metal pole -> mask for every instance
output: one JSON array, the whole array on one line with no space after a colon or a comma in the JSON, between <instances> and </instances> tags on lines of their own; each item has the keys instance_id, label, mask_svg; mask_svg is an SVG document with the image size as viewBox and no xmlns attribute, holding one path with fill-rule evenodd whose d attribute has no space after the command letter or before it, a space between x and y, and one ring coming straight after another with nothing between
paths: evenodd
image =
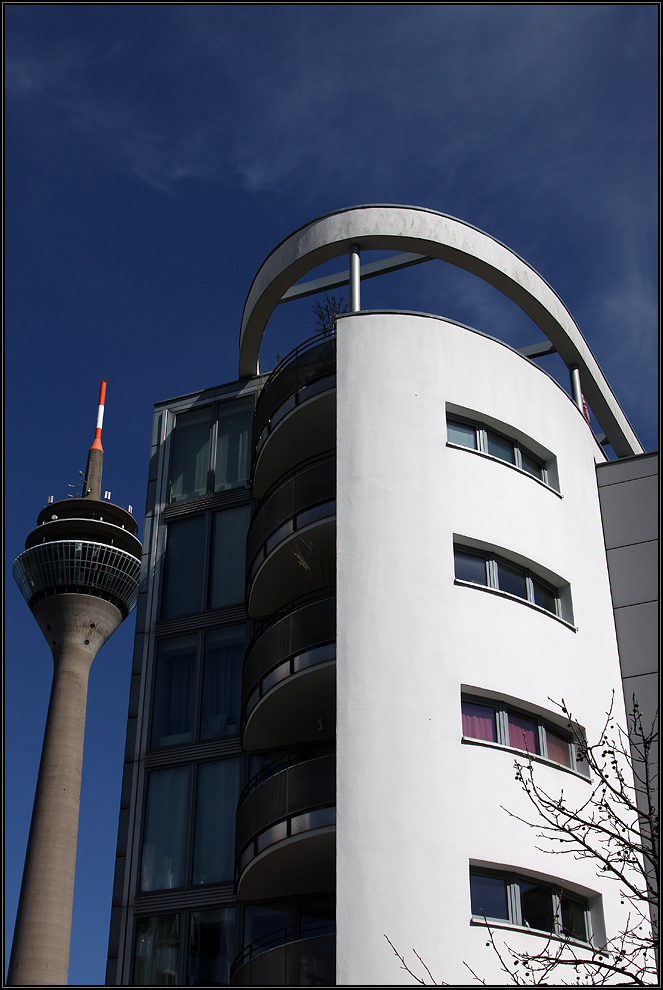
<instances>
[{"instance_id":1,"label":"metal pole","mask_svg":"<svg viewBox=\"0 0 663 990\"><path fill-rule=\"evenodd\" d=\"M358 312L360 309L360 250L358 244L352 244L350 250L350 257L349 261L350 273L350 312Z\"/></svg>"},{"instance_id":2,"label":"metal pole","mask_svg":"<svg viewBox=\"0 0 663 990\"><path fill-rule=\"evenodd\" d=\"M579 367L576 365L570 365L569 367L572 398L579 409L583 413L583 406L580 373Z\"/></svg>"}]
</instances>

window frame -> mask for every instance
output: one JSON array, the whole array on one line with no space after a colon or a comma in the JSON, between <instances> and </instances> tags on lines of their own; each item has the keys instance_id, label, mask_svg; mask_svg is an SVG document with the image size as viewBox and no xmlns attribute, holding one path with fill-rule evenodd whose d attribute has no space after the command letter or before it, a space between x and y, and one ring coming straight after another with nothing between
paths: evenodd
<instances>
[{"instance_id":1,"label":"window frame","mask_svg":"<svg viewBox=\"0 0 663 990\"><path fill-rule=\"evenodd\" d=\"M234 889L234 874L228 879L194 884L193 879L198 802L199 770L202 765L227 760L237 760L238 767L237 797L235 811L240 798L244 761L240 754L234 752L227 754L215 754L202 759L191 759L173 764L150 767L146 770L143 788L143 812L141 820L140 839L136 885L136 895L143 897L147 895L161 895L176 896L195 891L229 888ZM184 883L177 887L156 888L152 890L142 890L142 871L146 834L150 774L158 773L165 770L184 768L188 769L189 773L183 863ZM234 841L232 847L234 851Z\"/></svg>"},{"instance_id":2,"label":"window frame","mask_svg":"<svg viewBox=\"0 0 663 990\"><path fill-rule=\"evenodd\" d=\"M527 705L517 701L511 702L504 699L498 699L474 693L470 690L462 690L461 695L461 738L464 743L500 748L516 754L521 754L534 760L541 760L554 767L574 774L586 781L592 780L586 762L578 758L578 744L572 733L567 731L551 719L547 719L539 713L528 709ZM495 718L495 740L487 740L465 735L462 727L463 703L476 705L491 709ZM538 753L530 753L525 749L514 747L510 741L508 713L528 719L536 723ZM569 744L570 758L570 766L556 761L548 755L547 729ZM588 772L578 766L582 762Z\"/></svg>"},{"instance_id":3,"label":"window frame","mask_svg":"<svg viewBox=\"0 0 663 990\"><path fill-rule=\"evenodd\" d=\"M510 559L490 550L467 545L454 539L453 545L454 563L454 583L464 586L482 588L507 597L511 600L524 602L538 611L556 618L571 628L575 629L572 619L567 618L564 614L563 592L569 589L568 585L562 588L553 585L526 565ZM486 567L486 583L484 584L456 576L455 556L457 552L484 560ZM499 587L499 564L524 571L527 597L523 598ZM555 602L555 612L537 603L535 597L535 582L553 595ZM569 601L569 610L572 615L572 608Z\"/></svg>"},{"instance_id":4,"label":"window frame","mask_svg":"<svg viewBox=\"0 0 663 990\"><path fill-rule=\"evenodd\" d=\"M470 866L469 874L470 880L470 906L471 924L481 924L502 927L514 927L528 933L572 941L584 946L593 944L592 908L587 897L560 884L551 879L525 875L515 872L476 866ZM504 880L506 884L508 919L491 917L472 913L471 903L472 881L473 876ZM554 923L551 931L531 927L523 922L520 884L537 884L550 890ZM565 890L571 900L582 904L586 939L564 933L563 929L561 904Z\"/></svg>"},{"instance_id":5,"label":"window frame","mask_svg":"<svg viewBox=\"0 0 663 990\"><path fill-rule=\"evenodd\" d=\"M228 488L216 489L218 425L224 406L235 403L252 401L251 422L249 428L249 455L251 450L251 435L256 403L255 393L252 393L214 400L199 406L194 404L188 408L169 410L173 421L170 431L169 453L166 477L167 481L167 498L164 506L183 506L192 501L212 495L220 496L227 493L249 488L251 483L251 457L249 456L249 475L243 484ZM194 495L189 498L172 499L172 479L171 475L173 469L178 417L195 411L207 411L209 415L209 430L208 441L209 449L206 491L201 495Z\"/></svg>"},{"instance_id":6,"label":"window frame","mask_svg":"<svg viewBox=\"0 0 663 990\"><path fill-rule=\"evenodd\" d=\"M239 688L240 689L238 732L231 734L202 739L201 734L203 692L207 638L220 631L244 631L243 657L249 640L248 621L210 627L198 630L194 633L181 633L175 636L162 636L155 640L153 670L151 676L150 711L147 754L170 753L176 747L210 744L241 738L241 672L240 670ZM159 666L159 647L161 643L187 639L196 636L195 657L195 668L193 677L194 712L192 734L192 738L189 742L160 746L155 746L152 742L155 714L156 685Z\"/></svg>"},{"instance_id":7,"label":"window frame","mask_svg":"<svg viewBox=\"0 0 663 990\"><path fill-rule=\"evenodd\" d=\"M454 448L472 451L494 460L508 465L538 482L557 494L562 495L553 482L554 473L549 467L554 458L546 459L537 454L519 440L500 429L489 425L480 420L474 420L461 414L446 412L447 435L446 444ZM489 448L488 437L489 432L512 445L514 454L514 461L510 462L490 452ZM449 425L455 423L466 428L473 429L475 434L475 446L471 447L461 444L449 439ZM541 467L541 477L538 477L523 466L523 454L530 458Z\"/></svg>"},{"instance_id":8,"label":"window frame","mask_svg":"<svg viewBox=\"0 0 663 990\"><path fill-rule=\"evenodd\" d=\"M228 972L239 952L239 940L240 923L243 918L242 903L235 901L228 903L194 905L187 907L182 906L155 910L142 910L133 916L133 936L131 944L129 986L139 986L134 982L139 923L146 919L179 916L179 929L178 960L175 985L208 985L206 984L187 984L189 962L192 915L209 912L233 910L234 914L233 925L234 929L233 936L232 954L229 954Z\"/></svg>"}]
</instances>

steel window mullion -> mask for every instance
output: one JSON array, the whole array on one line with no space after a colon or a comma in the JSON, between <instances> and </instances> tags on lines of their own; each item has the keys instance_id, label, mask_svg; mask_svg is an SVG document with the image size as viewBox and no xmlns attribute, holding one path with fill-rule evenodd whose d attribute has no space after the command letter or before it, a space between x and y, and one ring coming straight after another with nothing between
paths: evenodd
<instances>
[{"instance_id":1,"label":"steel window mullion","mask_svg":"<svg viewBox=\"0 0 663 990\"><path fill-rule=\"evenodd\" d=\"M521 450L519 444L515 441L513 441L514 453L514 460L515 466L523 471Z\"/></svg>"},{"instance_id":2,"label":"steel window mullion","mask_svg":"<svg viewBox=\"0 0 663 990\"><path fill-rule=\"evenodd\" d=\"M537 720L537 730L538 734L540 755L544 758L548 759L547 742L545 727L541 722Z\"/></svg>"},{"instance_id":3,"label":"steel window mullion","mask_svg":"<svg viewBox=\"0 0 663 990\"><path fill-rule=\"evenodd\" d=\"M563 935L563 928L561 914L561 900L559 890L557 887L553 887L551 891L554 922L554 931L556 935L561 936Z\"/></svg>"},{"instance_id":4,"label":"steel window mullion","mask_svg":"<svg viewBox=\"0 0 663 990\"><path fill-rule=\"evenodd\" d=\"M519 885L516 878L512 876L509 879L507 884L508 906L509 913L512 923L519 926L523 926L520 898L520 892Z\"/></svg>"},{"instance_id":5,"label":"steel window mullion","mask_svg":"<svg viewBox=\"0 0 663 990\"><path fill-rule=\"evenodd\" d=\"M496 716L497 742L503 745L509 745L508 716L505 707L496 707Z\"/></svg>"},{"instance_id":6,"label":"steel window mullion","mask_svg":"<svg viewBox=\"0 0 663 990\"><path fill-rule=\"evenodd\" d=\"M478 448L481 452L486 453L488 452L487 437L486 429L483 425L477 424L477 434Z\"/></svg>"},{"instance_id":7,"label":"steel window mullion","mask_svg":"<svg viewBox=\"0 0 663 990\"><path fill-rule=\"evenodd\" d=\"M526 569L526 585L527 599L530 603L535 604L535 600L534 587L532 576L530 571Z\"/></svg>"},{"instance_id":8,"label":"steel window mullion","mask_svg":"<svg viewBox=\"0 0 663 990\"><path fill-rule=\"evenodd\" d=\"M487 576L488 586L493 588L499 590L499 584L497 559L494 555L490 555L486 558L487 572Z\"/></svg>"}]
</instances>

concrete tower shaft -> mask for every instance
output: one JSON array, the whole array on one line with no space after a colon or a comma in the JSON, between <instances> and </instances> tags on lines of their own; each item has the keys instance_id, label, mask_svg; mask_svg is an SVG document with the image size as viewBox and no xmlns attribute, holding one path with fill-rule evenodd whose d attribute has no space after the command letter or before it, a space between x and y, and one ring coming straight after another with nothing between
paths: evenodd
<instances>
[{"instance_id":1,"label":"concrete tower shaft","mask_svg":"<svg viewBox=\"0 0 663 990\"><path fill-rule=\"evenodd\" d=\"M8 985L66 985L68 972L88 680L93 658L136 604L140 567L141 545L136 535L138 527L130 513L105 501L100 503L102 453L100 439L105 386L103 382L96 433L87 466L85 497L48 504L39 515L37 527L28 535L25 551L14 561L13 574L52 652L54 672L8 975Z\"/></svg>"}]
</instances>

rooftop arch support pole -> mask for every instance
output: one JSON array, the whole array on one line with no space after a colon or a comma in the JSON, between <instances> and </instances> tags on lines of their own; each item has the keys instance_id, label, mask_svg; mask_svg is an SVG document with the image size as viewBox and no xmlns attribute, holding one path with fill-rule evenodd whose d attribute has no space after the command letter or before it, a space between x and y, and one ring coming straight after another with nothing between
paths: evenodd
<instances>
[{"instance_id":1,"label":"rooftop arch support pole","mask_svg":"<svg viewBox=\"0 0 663 990\"><path fill-rule=\"evenodd\" d=\"M608 440L618 457L642 453L643 449L582 334L561 300L547 282L519 256L488 234L458 219L427 209L390 205L367 205L342 210L320 217L291 234L269 255L254 278L244 307L240 335L239 378L248 378L256 374L260 344L267 323L273 311L285 294L296 282L322 263L348 253L355 244L361 244L363 250L397 250L439 259L471 272L496 288L518 305L543 332L567 366L577 365L582 376L584 394Z\"/></svg>"},{"instance_id":2,"label":"rooftop arch support pole","mask_svg":"<svg viewBox=\"0 0 663 990\"><path fill-rule=\"evenodd\" d=\"M569 367L571 390L572 397L575 403L582 413L583 411L583 407L582 392L580 374L580 368L576 365L570 365Z\"/></svg>"},{"instance_id":3,"label":"rooftop arch support pole","mask_svg":"<svg viewBox=\"0 0 663 990\"><path fill-rule=\"evenodd\" d=\"M351 246L350 251L349 267L350 273L350 312L360 312L360 252L359 245L355 243Z\"/></svg>"}]
</instances>

